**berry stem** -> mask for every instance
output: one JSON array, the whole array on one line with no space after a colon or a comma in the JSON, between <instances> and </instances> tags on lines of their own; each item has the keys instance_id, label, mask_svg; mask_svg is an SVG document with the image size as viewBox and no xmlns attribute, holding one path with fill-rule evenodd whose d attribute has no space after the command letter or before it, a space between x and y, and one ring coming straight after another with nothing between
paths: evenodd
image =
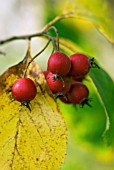
<instances>
[{"instance_id":1,"label":"berry stem","mask_svg":"<svg viewBox=\"0 0 114 170\"><path fill-rule=\"evenodd\" d=\"M42 50L35 55L31 60L30 63L35 59L47 48L50 43L51 40L49 38L49 40Z\"/></svg>"},{"instance_id":2,"label":"berry stem","mask_svg":"<svg viewBox=\"0 0 114 170\"><path fill-rule=\"evenodd\" d=\"M62 13L61 15L56 17L47 24L46 24L42 30L42 32L46 32L48 28L54 24L55 23L63 19L71 18L75 18L74 14L76 13L73 11L71 11L67 13Z\"/></svg>"},{"instance_id":3,"label":"berry stem","mask_svg":"<svg viewBox=\"0 0 114 170\"><path fill-rule=\"evenodd\" d=\"M55 51L59 51L59 36L57 28L53 26L52 26L50 27L49 27L47 31L51 30L52 29L55 31L56 35L56 42Z\"/></svg>"},{"instance_id":4,"label":"berry stem","mask_svg":"<svg viewBox=\"0 0 114 170\"><path fill-rule=\"evenodd\" d=\"M23 77L26 77L27 70L29 66L32 62L32 61L38 57L48 46L51 40L49 38L49 40L42 50L35 55L27 65L23 74ZM30 46L30 45L31 44L27 45Z\"/></svg>"}]
</instances>

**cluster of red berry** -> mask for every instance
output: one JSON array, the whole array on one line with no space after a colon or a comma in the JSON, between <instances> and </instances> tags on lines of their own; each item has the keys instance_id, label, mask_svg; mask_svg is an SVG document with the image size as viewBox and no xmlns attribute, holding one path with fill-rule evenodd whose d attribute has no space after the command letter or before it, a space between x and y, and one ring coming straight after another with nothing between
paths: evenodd
<instances>
[{"instance_id":1,"label":"cluster of red berry","mask_svg":"<svg viewBox=\"0 0 114 170\"><path fill-rule=\"evenodd\" d=\"M82 81L85 77L89 71L91 67L97 66L93 61L93 59L89 59L86 55L82 54L74 54L69 57L65 54L61 52L57 51L56 52L52 54L49 58L48 63L48 70L44 71L43 72L45 76L48 85L52 92L56 97L57 98L58 96L60 100L65 103L81 104L82 106L85 104L89 104L87 105L91 106L88 102L89 91L87 87L82 82ZM30 109L29 105L30 101L34 99L36 95L37 91L36 86L32 80L28 78L24 77L17 80L15 82L12 87L12 96L13 96L15 100L19 101L23 105L27 106Z\"/></svg>"},{"instance_id":2,"label":"cluster of red berry","mask_svg":"<svg viewBox=\"0 0 114 170\"><path fill-rule=\"evenodd\" d=\"M45 71L43 71L46 80L49 87L54 95L59 98L62 102L69 104L71 103L75 104L79 104L82 106L85 104L89 104L87 105L91 106L88 102L89 91L86 85L83 84L82 81L85 77L89 71L91 67L94 67L93 57L92 59L89 59L86 55L77 53L72 55L69 57L65 54L62 52L57 51L50 56L48 60L48 69Z\"/></svg>"}]
</instances>

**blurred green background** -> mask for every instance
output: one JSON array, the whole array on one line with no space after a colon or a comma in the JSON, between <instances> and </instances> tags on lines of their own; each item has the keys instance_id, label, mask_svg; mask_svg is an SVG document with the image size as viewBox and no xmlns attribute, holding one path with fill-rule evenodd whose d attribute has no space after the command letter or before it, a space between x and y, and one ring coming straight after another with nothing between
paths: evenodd
<instances>
[{"instance_id":1,"label":"blurred green background","mask_svg":"<svg viewBox=\"0 0 114 170\"><path fill-rule=\"evenodd\" d=\"M35 33L40 31L43 27L48 22L58 15L62 13L62 11L67 12L71 10L76 10L78 18L71 18L63 20L55 24L59 32L60 37L68 39L77 45L78 49L83 52L90 56L94 56L99 62L100 66L106 70L114 81L114 38L111 34L112 29L113 25L110 25L112 17L113 11L113 1L105 1L101 0L97 1L93 0L84 0L80 1L78 0L70 1L62 0L64 1L54 0L5 0L0 2L1 7L0 14L0 39L5 39L10 37L14 35L22 35ZM107 147L103 136L104 131L106 127L106 114L99 96L97 90L91 80L88 76L84 82L88 87L90 91L90 96L93 100L92 101L92 108L85 106L84 108L76 107L72 105L66 105L62 103L58 100L58 104L62 110L68 129L68 146L67 155L64 163L62 166L61 170L87 170L91 169L96 170L114 170L114 151L109 147ZM27 46L27 42L19 40L0 46L0 51L6 52L6 55L0 55L0 72L1 74L9 67L17 63L24 58L26 52ZM36 60L42 70L46 69L46 64L49 56L52 50L51 45L44 53L39 56ZM33 56L42 49L46 41L40 38L34 38L31 45L32 54Z\"/></svg>"}]
</instances>

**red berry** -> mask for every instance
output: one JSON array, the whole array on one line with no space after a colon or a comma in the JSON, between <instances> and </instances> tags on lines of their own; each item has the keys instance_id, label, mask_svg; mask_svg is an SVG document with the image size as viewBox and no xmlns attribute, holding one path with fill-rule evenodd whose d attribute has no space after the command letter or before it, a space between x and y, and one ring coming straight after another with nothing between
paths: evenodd
<instances>
[{"instance_id":1,"label":"red berry","mask_svg":"<svg viewBox=\"0 0 114 170\"><path fill-rule=\"evenodd\" d=\"M71 85L70 78L68 77L64 77L57 74L53 74L52 72L49 72L46 78L47 83L49 87L53 93L57 93L62 92L64 94L66 94L69 90Z\"/></svg>"},{"instance_id":2,"label":"red berry","mask_svg":"<svg viewBox=\"0 0 114 170\"><path fill-rule=\"evenodd\" d=\"M50 56L50 57L48 61L48 68L51 72L55 74L66 75L69 73L71 66L71 62L67 55L61 52L58 51L56 52Z\"/></svg>"},{"instance_id":3,"label":"red berry","mask_svg":"<svg viewBox=\"0 0 114 170\"><path fill-rule=\"evenodd\" d=\"M75 78L78 78L83 77L89 72L91 65L91 61L90 60L86 55L82 54L74 54L70 56L71 63L71 67L70 72L69 74L73 76L75 76Z\"/></svg>"},{"instance_id":4,"label":"red berry","mask_svg":"<svg viewBox=\"0 0 114 170\"><path fill-rule=\"evenodd\" d=\"M88 98L89 92L88 88L83 84L80 82L76 82L72 84L70 89L68 93L67 94L68 99L72 102L71 103L77 104L81 104L84 100ZM87 103L87 100L86 101Z\"/></svg>"},{"instance_id":5,"label":"red berry","mask_svg":"<svg viewBox=\"0 0 114 170\"><path fill-rule=\"evenodd\" d=\"M62 90L64 86L63 82L61 78L62 77L56 74L51 73L53 72L49 72L46 78L47 83L49 87L53 93L57 93L61 91Z\"/></svg>"},{"instance_id":6,"label":"red berry","mask_svg":"<svg viewBox=\"0 0 114 170\"><path fill-rule=\"evenodd\" d=\"M20 79L16 80L12 87L12 95L14 98L16 100L20 102L28 102L34 99L36 95L37 91L36 87L34 83L31 79L27 78L18 78Z\"/></svg>"}]
</instances>

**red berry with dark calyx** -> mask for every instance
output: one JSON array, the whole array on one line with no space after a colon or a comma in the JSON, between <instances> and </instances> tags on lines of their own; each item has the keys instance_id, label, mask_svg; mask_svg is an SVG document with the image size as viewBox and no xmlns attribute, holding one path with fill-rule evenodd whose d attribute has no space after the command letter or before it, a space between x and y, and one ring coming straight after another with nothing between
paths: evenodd
<instances>
[{"instance_id":1,"label":"red berry with dark calyx","mask_svg":"<svg viewBox=\"0 0 114 170\"><path fill-rule=\"evenodd\" d=\"M37 91L36 86L33 81L29 78L21 78L17 79L14 83L12 87L12 95L14 98L16 100L23 103L29 102L35 98ZM24 105L26 105L25 103Z\"/></svg>"},{"instance_id":2,"label":"red berry with dark calyx","mask_svg":"<svg viewBox=\"0 0 114 170\"><path fill-rule=\"evenodd\" d=\"M71 103L67 97L66 95L61 92L57 93L55 95L56 100L58 97L63 103L67 104L71 104Z\"/></svg>"},{"instance_id":3,"label":"red berry with dark calyx","mask_svg":"<svg viewBox=\"0 0 114 170\"><path fill-rule=\"evenodd\" d=\"M74 54L70 56L71 64L71 68L69 74L69 75L73 76L78 79L78 78L83 77L88 73L91 67L91 61L86 55L77 53L78 54Z\"/></svg>"},{"instance_id":4,"label":"red berry with dark calyx","mask_svg":"<svg viewBox=\"0 0 114 170\"><path fill-rule=\"evenodd\" d=\"M58 51L54 53L49 57L48 62L48 67L49 71L55 74L58 74L63 75L63 76L68 74L70 70L71 66L71 62L67 55L61 52Z\"/></svg>"},{"instance_id":5,"label":"red berry with dark calyx","mask_svg":"<svg viewBox=\"0 0 114 170\"><path fill-rule=\"evenodd\" d=\"M65 96L66 97L62 97L58 98L64 103L67 104L71 104L71 101Z\"/></svg>"},{"instance_id":6,"label":"red berry with dark calyx","mask_svg":"<svg viewBox=\"0 0 114 170\"><path fill-rule=\"evenodd\" d=\"M56 74L51 73L53 72L49 72L46 78L47 83L50 89L54 94L56 93L63 92L61 93L66 94L69 90L71 85L70 80L70 78L66 76L63 77L63 76Z\"/></svg>"},{"instance_id":7,"label":"red berry with dark calyx","mask_svg":"<svg viewBox=\"0 0 114 170\"><path fill-rule=\"evenodd\" d=\"M57 74L54 74L51 72L50 71L46 77L46 80L48 85L50 89L53 93L57 93L61 91L62 91L62 90L64 86L64 82L61 76Z\"/></svg>"},{"instance_id":8,"label":"red berry with dark calyx","mask_svg":"<svg viewBox=\"0 0 114 170\"><path fill-rule=\"evenodd\" d=\"M86 85L85 85L80 82L76 82L72 84L70 89L66 96L68 97L69 101L72 101L70 102L74 104L78 104L82 105L83 108L84 104L86 104L90 106L91 108L91 105L87 102L89 101L88 97L89 95L89 91Z\"/></svg>"}]
</instances>

